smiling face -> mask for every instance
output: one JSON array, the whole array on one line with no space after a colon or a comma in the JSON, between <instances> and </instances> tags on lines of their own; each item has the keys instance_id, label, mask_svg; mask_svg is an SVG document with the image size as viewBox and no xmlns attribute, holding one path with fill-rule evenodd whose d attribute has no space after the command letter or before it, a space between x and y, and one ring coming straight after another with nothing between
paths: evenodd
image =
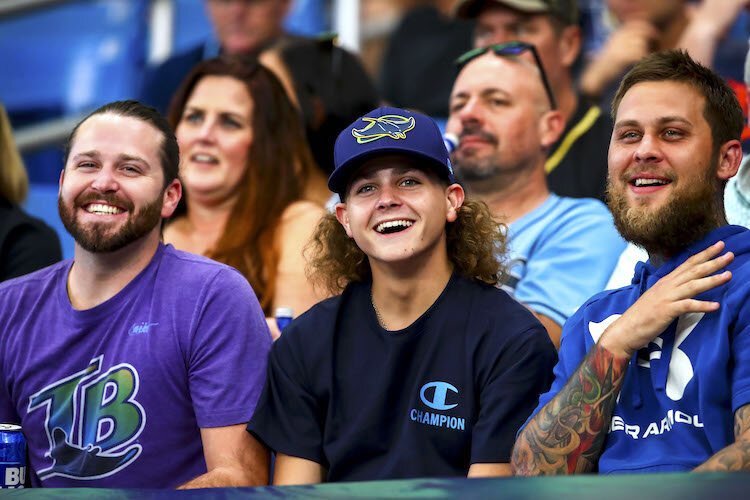
<instances>
[{"instance_id":1,"label":"smiling face","mask_svg":"<svg viewBox=\"0 0 750 500\"><path fill-rule=\"evenodd\" d=\"M79 126L76 132L60 182L58 205L62 221L79 246L89 252L100 253L116 251L143 237L150 237L158 241L161 219L172 214L181 194L179 181L175 180L165 188L163 171L160 162L160 148L163 136L155 127L136 118L105 113L92 116Z\"/></svg>"},{"instance_id":2,"label":"smiling face","mask_svg":"<svg viewBox=\"0 0 750 500\"><path fill-rule=\"evenodd\" d=\"M235 78L227 76L206 76L197 83L186 104L176 130L182 160L180 172L189 200L207 204L221 203L234 198L247 169L248 155L253 136L252 126L253 102L244 84Z\"/></svg>"},{"instance_id":3,"label":"smiling face","mask_svg":"<svg viewBox=\"0 0 750 500\"><path fill-rule=\"evenodd\" d=\"M642 246L650 252L669 256L695 241L722 223L724 216L720 201L723 183L734 174L733 162L727 160L727 149L738 147L734 140L715 149L710 128L704 116L705 97L689 84L672 81L637 83L627 91L619 105L609 151L609 175L608 190L610 205L618 229L626 239Z\"/></svg>"},{"instance_id":4,"label":"smiling face","mask_svg":"<svg viewBox=\"0 0 750 500\"><path fill-rule=\"evenodd\" d=\"M515 60L489 52L469 62L460 72L453 87L450 103L450 116L445 129L459 137L459 145L452 157L457 175L474 189L481 189L483 182L491 190L495 184L505 184L504 176L541 167L546 157L546 148L556 140L561 130L561 119L558 111L549 111L549 103L539 74L535 67L526 60Z\"/></svg>"},{"instance_id":5,"label":"smiling face","mask_svg":"<svg viewBox=\"0 0 750 500\"><path fill-rule=\"evenodd\" d=\"M463 202L463 191L457 183L447 187L435 174L419 167L418 161L399 155L387 155L367 161L360 168L349 185L345 203L339 203L336 207L336 216L345 229L347 234L367 256L374 271L380 266L397 265L406 263L448 266L445 225L456 220L456 211Z\"/></svg>"}]
</instances>

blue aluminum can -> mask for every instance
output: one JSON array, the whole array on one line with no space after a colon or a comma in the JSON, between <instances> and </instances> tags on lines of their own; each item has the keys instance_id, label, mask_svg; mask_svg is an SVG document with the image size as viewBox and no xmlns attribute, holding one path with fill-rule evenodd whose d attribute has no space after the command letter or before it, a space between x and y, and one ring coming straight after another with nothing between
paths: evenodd
<instances>
[{"instance_id":1,"label":"blue aluminum can","mask_svg":"<svg viewBox=\"0 0 750 500\"><path fill-rule=\"evenodd\" d=\"M275 312L275 316L276 322L280 332L281 332L292 322L293 318L293 310L288 307L278 307Z\"/></svg>"},{"instance_id":2,"label":"blue aluminum can","mask_svg":"<svg viewBox=\"0 0 750 500\"><path fill-rule=\"evenodd\" d=\"M2 423L0 426L0 488L23 488L26 480L26 441L23 435L21 426L13 424Z\"/></svg>"}]
</instances>

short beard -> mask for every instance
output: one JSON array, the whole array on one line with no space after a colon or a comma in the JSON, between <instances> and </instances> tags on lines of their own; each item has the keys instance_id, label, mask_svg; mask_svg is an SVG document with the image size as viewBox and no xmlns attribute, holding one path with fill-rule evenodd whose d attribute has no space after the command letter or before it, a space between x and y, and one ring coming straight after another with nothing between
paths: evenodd
<instances>
[{"instance_id":1,"label":"short beard","mask_svg":"<svg viewBox=\"0 0 750 500\"><path fill-rule=\"evenodd\" d=\"M162 195L133 214L132 204L128 209L130 215L124 226L114 234L108 235L109 228L99 224L93 224L88 228L81 225L76 215L76 206L83 206L86 202L80 203L77 197L71 208L65 205L61 197L58 197L58 210L64 226L78 244L85 250L92 253L110 253L121 249L145 236L161 223ZM107 201L108 196L98 196L96 200Z\"/></svg>"},{"instance_id":2,"label":"short beard","mask_svg":"<svg viewBox=\"0 0 750 500\"><path fill-rule=\"evenodd\" d=\"M653 211L647 207L635 206L629 207L624 189L615 188L610 178L607 189L607 202L612 213L616 227L624 239L645 249L649 254L670 258L678 254L690 245L698 241L711 231L721 225L724 218L720 195L722 191L719 181L715 177L716 165L712 165L706 172L706 176L695 185L674 194L663 207Z\"/></svg>"}]
</instances>

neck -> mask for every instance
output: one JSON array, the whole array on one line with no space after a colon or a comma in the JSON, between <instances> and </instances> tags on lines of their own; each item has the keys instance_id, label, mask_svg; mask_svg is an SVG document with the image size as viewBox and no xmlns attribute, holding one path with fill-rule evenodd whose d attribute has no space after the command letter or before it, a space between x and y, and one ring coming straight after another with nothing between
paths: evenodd
<instances>
[{"instance_id":1,"label":"neck","mask_svg":"<svg viewBox=\"0 0 750 500\"><path fill-rule=\"evenodd\" d=\"M504 223L511 223L539 206L548 198L549 194L542 160L541 164L532 169L527 169L521 172L511 172L493 179L488 183L474 183L466 185L468 194L486 203L494 216L502 218Z\"/></svg>"},{"instance_id":2,"label":"neck","mask_svg":"<svg viewBox=\"0 0 750 500\"><path fill-rule=\"evenodd\" d=\"M92 308L102 303L116 295L142 271L151 261L159 245L159 228L155 228L151 233L119 250L107 253L92 253L85 250L76 243L74 253L74 263L68 276L67 285L68 297L74 309L83 310Z\"/></svg>"},{"instance_id":3,"label":"neck","mask_svg":"<svg viewBox=\"0 0 750 500\"><path fill-rule=\"evenodd\" d=\"M447 256L447 251L443 240L442 250L442 258L435 258L421 265L408 262L398 265L385 265L374 262L370 259L373 279L372 290L372 300L384 328L391 331L401 330L409 326L430 308L441 294L450 279L452 272L452 266Z\"/></svg>"}]
</instances>

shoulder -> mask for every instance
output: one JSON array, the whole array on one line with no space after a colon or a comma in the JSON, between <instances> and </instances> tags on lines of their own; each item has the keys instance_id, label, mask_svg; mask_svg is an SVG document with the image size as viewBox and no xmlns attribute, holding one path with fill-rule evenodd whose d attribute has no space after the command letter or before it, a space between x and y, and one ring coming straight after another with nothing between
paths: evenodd
<instances>
[{"instance_id":1,"label":"shoulder","mask_svg":"<svg viewBox=\"0 0 750 500\"><path fill-rule=\"evenodd\" d=\"M247 281L236 269L203 256L175 249L171 244L166 244L163 249L162 263L159 268L160 278L171 280L172 285L182 287L188 286L195 288L207 286L218 289L227 288L234 291L250 287Z\"/></svg>"},{"instance_id":2,"label":"shoulder","mask_svg":"<svg viewBox=\"0 0 750 500\"><path fill-rule=\"evenodd\" d=\"M314 230L321 218L325 214L325 210L319 205L309 201L296 201L288 206L282 214L280 224L278 236L283 243L305 240Z\"/></svg>"},{"instance_id":3,"label":"shoulder","mask_svg":"<svg viewBox=\"0 0 750 500\"><path fill-rule=\"evenodd\" d=\"M66 277L72 263L72 260L65 260L26 275L0 283L0 303L5 300L19 300L24 296L32 295L38 296L42 290L59 278Z\"/></svg>"},{"instance_id":4,"label":"shoulder","mask_svg":"<svg viewBox=\"0 0 750 500\"><path fill-rule=\"evenodd\" d=\"M281 224L300 224L307 223L312 220L318 221L325 213L325 209L319 205L311 201L305 200L299 200L292 203L286 207L282 214L281 219Z\"/></svg>"},{"instance_id":5,"label":"shoulder","mask_svg":"<svg viewBox=\"0 0 750 500\"><path fill-rule=\"evenodd\" d=\"M451 303L452 310L468 310L472 316L472 322L477 321L490 327L488 331L498 332L503 335L510 335L538 327L543 328L531 311L513 298L506 292L494 286L464 277L459 277L453 291ZM474 331L486 331L482 328L478 328Z\"/></svg>"}]
</instances>

